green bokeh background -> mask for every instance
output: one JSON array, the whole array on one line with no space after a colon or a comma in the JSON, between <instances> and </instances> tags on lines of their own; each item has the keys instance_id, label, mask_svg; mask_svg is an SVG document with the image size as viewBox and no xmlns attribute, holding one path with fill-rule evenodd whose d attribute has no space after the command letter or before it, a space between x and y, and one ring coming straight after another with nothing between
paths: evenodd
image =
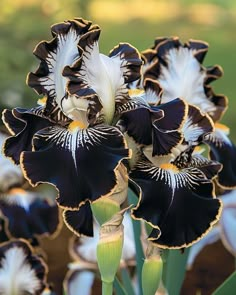
<instances>
[{"instance_id":1,"label":"green bokeh background","mask_svg":"<svg viewBox=\"0 0 236 295\"><path fill-rule=\"evenodd\" d=\"M203 40L209 43L210 47L204 65L208 66L218 64L224 68L224 76L213 84L215 92L227 95L229 99L229 107L222 121L231 127L231 138L236 142L236 132L234 128L236 124L236 80L235 76L236 60L236 0L214 0L208 1L200 0L196 1L184 0L147 0L143 1L137 0L56 0L52 1L46 0L1 0L0 5L0 104L1 108L5 107L24 106L28 107L36 105L38 97L36 93L26 85L25 81L28 72L36 69L38 62L31 52L39 41L51 39L50 27L53 23L76 17L84 17L100 25L102 32L99 43L101 52L107 54L112 48L120 42L128 42L142 51L152 45L155 37L160 36L179 36L183 42L190 38Z\"/></svg>"}]
</instances>

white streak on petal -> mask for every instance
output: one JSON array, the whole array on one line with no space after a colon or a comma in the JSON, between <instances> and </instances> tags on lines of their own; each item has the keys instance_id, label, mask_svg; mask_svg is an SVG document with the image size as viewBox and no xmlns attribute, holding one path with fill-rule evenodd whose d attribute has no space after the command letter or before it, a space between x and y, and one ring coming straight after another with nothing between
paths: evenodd
<instances>
[{"instance_id":1,"label":"white streak on petal","mask_svg":"<svg viewBox=\"0 0 236 295\"><path fill-rule=\"evenodd\" d=\"M35 291L40 288L40 283L34 271L29 264L27 264L26 256L23 250L18 247L8 249L5 253L5 258L1 259L0 280L0 293L8 295L13 294L17 294L21 291L27 291L31 293L31 294L35 294Z\"/></svg>"},{"instance_id":2,"label":"white streak on petal","mask_svg":"<svg viewBox=\"0 0 236 295\"><path fill-rule=\"evenodd\" d=\"M198 140L199 136L201 136L204 132L204 130L197 124L193 124L193 121L188 117L183 126L182 131L184 135L185 140L190 143L190 142L194 142L194 141Z\"/></svg>"},{"instance_id":3,"label":"white streak on petal","mask_svg":"<svg viewBox=\"0 0 236 295\"><path fill-rule=\"evenodd\" d=\"M202 110L205 112L215 111L215 107L213 103L207 99L204 90L204 80L206 77L205 71L202 71L199 63L194 56L194 51L187 48L179 48L177 49L172 49L166 54L166 58L168 65L168 67L161 66L161 74L158 81L163 89L162 103L170 101L178 97L182 97L190 103L198 106Z\"/></svg>"}]
</instances>

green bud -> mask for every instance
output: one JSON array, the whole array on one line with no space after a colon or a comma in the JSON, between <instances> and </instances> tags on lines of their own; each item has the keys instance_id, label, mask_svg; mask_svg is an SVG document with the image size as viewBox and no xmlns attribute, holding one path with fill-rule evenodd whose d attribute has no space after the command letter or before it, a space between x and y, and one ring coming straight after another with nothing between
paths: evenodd
<instances>
[{"instance_id":1,"label":"green bud","mask_svg":"<svg viewBox=\"0 0 236 295\"><path fill-rule=\"evenodd\" d=\"M122 223L123 217L123 213L119 212L113 216L113 218L101 226L100 235L100 239L97 248L97 256L98 266L100 271L101 277L103 282L111 284L114 280L117 270L119 266L122 253L123 243L123 227Z\"/></svg>"},{"instance_id":2,"label":"green bud","mask_svg":"<svg viewBox=\"0 0 236 295\"><path fill-rule=\"evenodd\" d=\"M163 267L163 263L161 258L159 254L159 250L154 244L150 244L148 247L147 253L147 257L144 262L142 270L142 283L143 295L154 295L156 292L160 284L161 280Z\"/></svg>"},{"instance_id":3,"label":"green bud","mask_svg":"<svg viewBox=\"0 0 236 295\"><path fill-rule=\"evenodd\" d=\"M113 215L120 211L120 204L107 197L103 197L105 198L101 198L91 204L91 208L94 216L97 220L100 225L104 224L105 223L112 218Z\"/></svg>"}]
</instances>

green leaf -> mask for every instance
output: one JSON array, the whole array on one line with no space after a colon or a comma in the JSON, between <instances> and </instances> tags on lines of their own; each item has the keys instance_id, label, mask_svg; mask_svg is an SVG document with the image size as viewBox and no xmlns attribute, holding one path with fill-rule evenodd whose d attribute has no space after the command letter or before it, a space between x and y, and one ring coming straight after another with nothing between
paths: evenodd
<instances>
[{"instance_id":1,"label":"green leaf","mask_svg":"<svg viewBox=\"0 0 236 295\"><path fill-rule=\"evenodd\" d=\"M140 223L138 220L134 220L132 219L134 235L136 252L136 263L137 275L139 287L139 294L142 295L142 270L144 259L145 259L142 247L140 238L141 232L141 228ZM128 191L128 195L129 203L132 204L136 204L138 200L138 198L135 194L130 188Z\"/></svg>"},{"instance_id":2,"label":"green leaf","mask_svg":"<svg viewBox=\"0 0 236 295\"><path fill-rule=\"evenodd\" d=\"M128 272L126 268L122 268L121 271L121 276L123 284L125 288L125 289L129 295L135 295L135 294L132 283L129 272Z\"/></svg>"},{"instance_id":3,"label":"green leaf","mask_svg":"<svg viewBox=\"0 0 236 295\"><path fill-rule=\"evenodd\" d=\"M115 277L113 284L114 288L116 292L116 295L128 295L128 294L121 283L117 277Z\"/></svg>"},{"instance_id":4,"label":"green leaf","mask_svg":"<svg viewBox=\"0 0 236 295\"><path fill-rule=\"evenodd\" d=\"M213 293L212 295L231 295L235 294L236 286L236 271L230 275Z\"/></svg>"},{"instance_id":5,"label":"green leaf","mask_svg":"<svg viewBox=\"0 0 236 295\"><path fill-rule=\"evenodd\" d=\"M180 293L181 287L185 276L187 259L188 258L189 250L191 248L187 248L183 254L180 250L164 250L162 255L163 263L164 263L163 268L163 275L162 277L164 285L168 291L168 295L179 295Z\"/></svg>"}]
</instances>

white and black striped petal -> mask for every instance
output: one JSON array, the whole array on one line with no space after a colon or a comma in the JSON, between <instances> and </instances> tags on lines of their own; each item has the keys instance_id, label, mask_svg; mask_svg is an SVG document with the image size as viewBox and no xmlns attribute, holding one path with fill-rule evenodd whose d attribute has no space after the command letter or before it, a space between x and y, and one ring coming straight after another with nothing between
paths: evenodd
<instances>
[{"instance_id":1,"label":"white and black striped petal","mask_svg":"<svg viewBox=\"0 0 236 295\"><path fill-rule=\"evenodd\" d=\"M131 172L130 177L140 188L140 195L138 204L133 210L132 214L134 218L145 220L154 228L149 238L155 242L160 248L180 248L189 246L198 240L209 231L213 224L217 222L221 209L221 203L218 199L214 199L214 192L212 183L201 170L196 167L192 167L181 169L174 165L169 163L161 165L161 167L157 167L145 159L142 159Z\"/></svg>"},{"instance_id":2,"label":"white and black striped petal","mask_svg":"<svg viewBox=\"0 0 236 295\"><path fill-rule=\"evenodd\" d=\"M29 294L40 295L46 285L46 280L47 268L45 264L42 259L37 256L33 254L33 251L29 245L25 241L21 240L16 240L1 244L0 249L0 294Z\"/></svg>"},{"instance_id":3,"label":"white and black striped petal","mask_svg":"<svg viewBox=\"0 0 236 295\"><path fill-rule=\"evenodd\" d=\"M236 187L236 148L234 144L228 136L229 132L229 128L223 124L215 123L215 132L208 134L204 137L204 142L209 145L210 149L210 159L217 161L222 164L222 170L219 172L217 180L218 184L225 189L234 188Z\"/></svg>"},{"instance_id":4,"label":"white and black striped petal","mask_svg":"<svg viewBox=\"0 0 236 295\"><path fill-rule=\"evenodd\" d=\"M77 210L86 200L93 201L105 195L111 194L115 187L117 180L116 175L118 166L122 160L130 157L130 152L127 148L122 134L117 128L104 125L98 125L92 128L83 129L77 128L73 129L54 126L46 128L36 133L34 137L34 152L27 151L22 153L21 160L21 166L26 177L33 186L46 182L55 186L59 190L59 195L57 200L60 206L69 209L73 209Z\"/></svg>"},{"instance_id":5,"label":"white and black striped petal","mask_svg":"<svg viewBox=\"0 0 236 295\"><path fill-rule=\"evenodd\" d=\"M25 191L25 190L19 188L15 188L10 190L7 194L2 195L0 199L0 209L6 221L5 227L6 231L10 237L19 238L30 240L37 236L51 236L55 234L59 228L60 222L58 214L58 208L56 204L51 203L47 200L42 198L38 195L34 193Z\"/></svg>"},{"instance_id":6,"label":"white and black striped petal","mask_svg":"<svg viewBox=\"0 0 236 295\"><path fill-rule=\"evenodd\" d=\"M67 227L74 233L78 236L85 236L92 237L93 235L93 217L89 202L87 201L77 210L64 210L63 215L63 219Z\"/></svg>"},{"instance_id":7,"label":"white and black striped petal","mask_svg":"<svg viewBox=\"0 0 236 295\"><path fill-rule=\"evenodd\" d=\"M192 146L195 146L202 142L203 136L204 135L208 133L213 132L214 126L214 125L211 119L208 115L202 113L200 109L192 105L188 105L188 114L186 119L183 125L182 131L183 133L185 142Z\"/></svg>"},{"instance_id":8,"label":"white and black striped petal","mask_svg":"<svg viewBox=\"0 0 236 295\"><path fill-rule=\"evenodd\" d=\"M63 77L62 73L65 66L73 64L79 58L78 43L82 35L92 29L90 22L78 18L76 19L56 24L51 28L53 38L50 42L43 41L37 45L34 51L35 56L41 61L39 67L35 73L29 73L27 81L29 86L35 89L37 93L49 96L50 100L55 100L60 107L61 101L67 94L66 88L67 78Z\"/></svg>"},{"instance_id":9,"label":"white and black striped petal","mask_svg":"<svg viewBox=\"0 0 236 295\"><path fill-rule=\"evenodd\" d=\"M69 93L74 96L72 100L64 99L62 103L63 109L74 109L81 105L81 98L89 99L88 98L93 96L93 112L96 108L98 114L100 110L106 122L110 123L112 121L115 111L116 105L118 106L128 100L128 93L127 84L139 78L140 76L140 69L142 62L137 50L130 45L125 43L122 43L113 49L108 56L99 53L98 43L98 39L100 31L93 31L83 36L79 43L81 50L81 59L71 67L66 67L64 70L64 75L68 77L70 81L68 85Z\"/></svg>"},{"instance_id":10,"label":"white and black striped petal","mask_svg":"<svg viewBox=\"0 0 236 295\"><path fill-rule=\"evenodd\" d=\"M32 151L32 139L35 133L41 129L53 125L53 122L46 117L42 115L42 110L40 106L35 108L29 109L16 108L11 111L7 110L3 111L3 120L5 124L11 132L12 136L8 137L3 147L3 151L6 156L12 159L14 163L19 164L20 159L20 155L22 151Z\"/></svg>"}]
</instances>

